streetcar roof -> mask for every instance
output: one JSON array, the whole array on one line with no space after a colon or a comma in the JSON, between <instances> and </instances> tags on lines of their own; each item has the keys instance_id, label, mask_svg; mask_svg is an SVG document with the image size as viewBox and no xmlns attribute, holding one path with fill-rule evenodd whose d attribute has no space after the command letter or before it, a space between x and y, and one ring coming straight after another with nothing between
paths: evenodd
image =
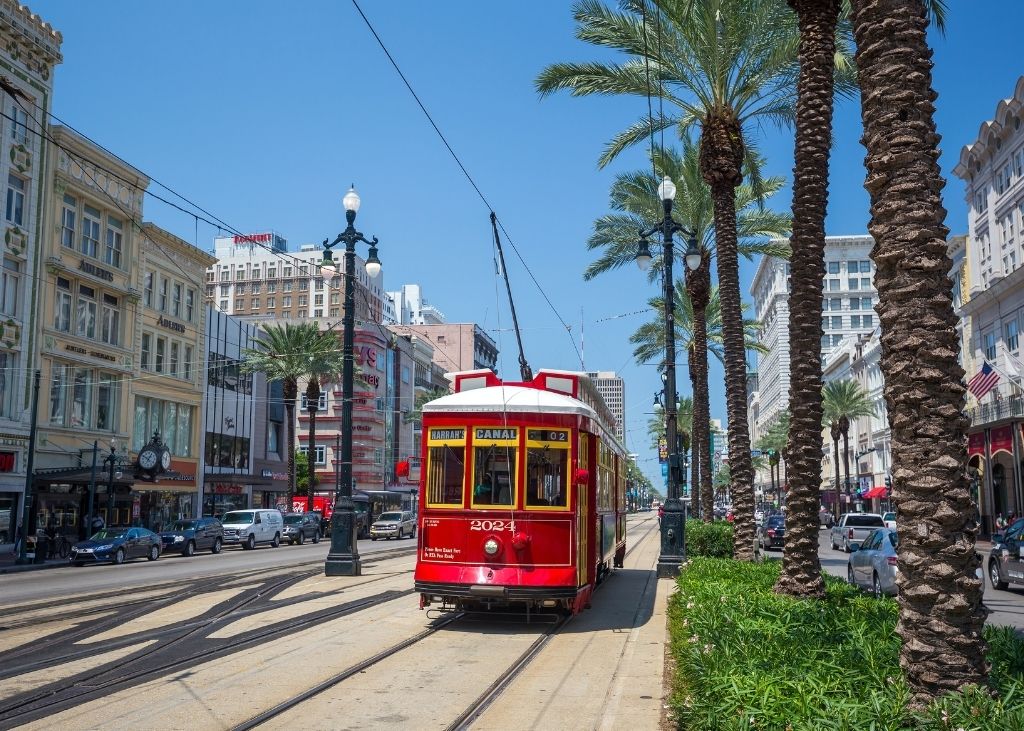
<instances>
[{"instance_id":1,"label":"streetcar roof","mask_svg":"<svg viewBox=\"0 0 1024 731\"><path fill-rule=\"evenodd\" d=\"M424 404L422 411L429 413L439 412L486 413L528 412L544 411L551 413L579 415L598 420L598 414L590 407L578 400L566 395L529 387L501 385L470 390L448 395Z\"/></svg>"}]
</instances>

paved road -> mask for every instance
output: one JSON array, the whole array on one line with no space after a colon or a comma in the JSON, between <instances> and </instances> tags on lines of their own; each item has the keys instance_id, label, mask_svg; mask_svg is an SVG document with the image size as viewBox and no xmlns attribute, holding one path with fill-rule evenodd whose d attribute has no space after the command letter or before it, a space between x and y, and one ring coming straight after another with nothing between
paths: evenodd
<instances>
[{"instance_id":1,"label":"paved road","mask_svg":"<svg viewBox=\"0 0 1024 731\"><path fill-rule=\"evenodd\" d=\"M1012 587L1007 590L994 590L986 578L984 590L984 603L991 610L987 622L996 625L1010 625L1024 631L1024 587ZM822 529L819 534L819 555L823 569L834 576L845 578L847 573L848 554L831 548L829 541L829 531ZM987 553L982 551L983 556L987 568ZM773 552L768 555L779 555Z\"/></svg>"},{"instance_id":2,"label":"paved road","mask_svg":"<svg viewBox=\"0 0 1024 731\"><path fill-rule=\"evenodd\" d=\"M229 576L241 571L276 568L309 562L324 561L331 543L328 538L317 544L307 543L300 546L283 545L275 549L263 545L250 552L234 547L225 548L219 556L201 552L190 559L169 553L152 563L144 559L131 561L121 566L104 564L33 571L0 576L0 592L5 602L16 603L37 600L49 600L92 592L107 591L127 586L135 588L149 584L222 575ZM359 541L360 555L369 555L377 551L415 546L415 540Z\"/></svg>"}]
</instances>

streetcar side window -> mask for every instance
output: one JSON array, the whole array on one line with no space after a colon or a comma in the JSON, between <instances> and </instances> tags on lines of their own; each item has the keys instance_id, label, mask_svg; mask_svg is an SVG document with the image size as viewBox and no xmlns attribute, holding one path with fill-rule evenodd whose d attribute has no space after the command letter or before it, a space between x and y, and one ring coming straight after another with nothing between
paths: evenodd
<instances>
[{"instance_id":1,"label":"streetcar side window","mask_svg":"<svg viewBox=\"0 0 1024 731\"><path fill-rule=\"evenodd\" d=\"M543 506L567 508L568 464L568 449L554 449L546 447L528 447L526 472L525 501L527 507Z\"/></svg>"},{"instance_id":2,"label":"streetcar side window","mask_svg":"<svg viewBox=\"0 0 1024 731\"><path fill-rule=\"evenodd\" d=\"M465 454L465 446L445 446L430 446L428 450L428 469L426 489L428 505L462 506Z\"/></svg>"}]
</instances>

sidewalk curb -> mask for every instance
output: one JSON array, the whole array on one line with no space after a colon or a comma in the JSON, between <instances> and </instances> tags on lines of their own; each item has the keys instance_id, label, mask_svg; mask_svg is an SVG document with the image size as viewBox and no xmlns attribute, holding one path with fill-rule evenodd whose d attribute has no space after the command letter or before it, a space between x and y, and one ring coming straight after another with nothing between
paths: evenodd
<instances>
[{"instance_id":1,"label":"sidewalk curb","mask_svg":"<svg viewBox=\"0 0 1024 731\"><path fill-rule=\"evenodd\" d=\"M31 564L11 566L0 568L0 575L7 574L35 571L64 567L70 565L66 562L49 562L42 564Z\"/></svg>"}]
</instances>

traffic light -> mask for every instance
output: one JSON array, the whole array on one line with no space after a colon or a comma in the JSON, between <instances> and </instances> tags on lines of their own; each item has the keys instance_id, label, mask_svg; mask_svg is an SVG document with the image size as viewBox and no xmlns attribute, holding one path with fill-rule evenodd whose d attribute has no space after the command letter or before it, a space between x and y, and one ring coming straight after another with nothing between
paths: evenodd
<instances>
[{"instance_id":1,"label":"traffic light","mask_svg":"<svg viewBox=\"0 0 1024 731\"><path fill-rule=\"evenodd\" d=\"M885 484L887 489L891 490L892 486L892 479L890 475L885 476Z\"/></svg>"}]
</instances>

